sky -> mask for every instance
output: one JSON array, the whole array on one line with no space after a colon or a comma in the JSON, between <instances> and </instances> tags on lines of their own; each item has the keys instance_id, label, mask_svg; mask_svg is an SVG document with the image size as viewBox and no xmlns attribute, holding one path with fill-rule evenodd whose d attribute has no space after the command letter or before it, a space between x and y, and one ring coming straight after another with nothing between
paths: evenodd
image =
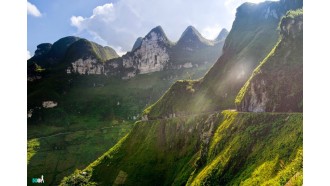
<instances>
[{"instance_id":1,"label":"sky","mask_svg":"<svg viewBox=\"0 0 330 186\"><path fill-rule=\"evenodd\" d=\"M215 39L223 27L230 30L235 17L236 8L246 1L257 3L264 0L210 0L206 1L196 0L114 0L53 0L49 1L41 0L27 0L27 58L32 57L38 44L43 43L53 43L63 37L71 35L85 38L105 46L109 46L113 48L121 55L131 50L135 40L139 37L143 37L154 27L161 25L170 41L176 42L187 26L192 25L207 39Z\"/></svg>"}]
</instances>

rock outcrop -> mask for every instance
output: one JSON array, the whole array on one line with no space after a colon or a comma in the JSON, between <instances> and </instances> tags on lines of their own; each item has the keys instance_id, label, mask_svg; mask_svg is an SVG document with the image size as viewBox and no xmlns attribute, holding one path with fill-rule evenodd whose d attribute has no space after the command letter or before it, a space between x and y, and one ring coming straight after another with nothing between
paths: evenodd
<instances>
[{"instance_id":1,"label":"rock outcrop","mask_svg":"<svg viewBox=\"0 0 330 186\"><path fill-rule=\"evenodd\" d=\"M59 104L57 102L53 101L44 101L42 104L43 108L53 108L57 106Z\"/></svg>"},{"instance_id":2,"label":"rock outcrop","mask_svg":"<svg viewBox=\"0 0 330 186\"><path fill-rule=\"evenodd\" d=\"M163 70L169 61L170 59L168 52L168 48L170 47L170 42L166 36L162 28L159 26L150 31L144 39L142 39L141 45L134 51L123 56L123 67L127 69L130 68L134 68L138 73L143 74Z\"/></svg>"}]
</instances>

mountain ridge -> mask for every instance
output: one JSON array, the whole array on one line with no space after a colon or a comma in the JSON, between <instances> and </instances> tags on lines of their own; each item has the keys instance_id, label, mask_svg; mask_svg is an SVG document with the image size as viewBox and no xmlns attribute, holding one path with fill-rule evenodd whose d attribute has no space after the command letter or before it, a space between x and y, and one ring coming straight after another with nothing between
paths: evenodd
<instances>
[{"instance_id":1,"label":"mountain ridge","mask_svg":"<svg viewBox=\"0 0 330 186\"><path fill-rule=\"evenodd\" d=\"M204 66L214 62L217 57L221 55L221 50L225 39L215 42L207 40L192 26L188 26L181 39L176 43L169 40L161 26L157 26L152 29L142 38L138 38L132 47L132 51L127 53L120 58L111 47L102 47L96 43L89 41L85 39L71 36L65 37L60 39L53 44L47 55L44 55L41 61L35 61L36 57L32 57L29 61L30 71L34 70L33 62L42 67L46 67L58 64L61 60L61 65L56 69L66 68L62 70L69 74L81 74L79 75L91 74L117 76L121 76L122 79L129 79L137 75L170 69L193 68L199 68L199 66ZM192 38L196 38L191 42L183 42ZM64 46L57 52L55 49ZM49 63L49 61L54 61L55 58L56 63ZM196 51L199 51L199 55L196 56ZM53 58L48 56L58 56ZM36 79L31 75L32 79ZM189 32L191 33L185 36Z\"/></svg>"}]
</instances>

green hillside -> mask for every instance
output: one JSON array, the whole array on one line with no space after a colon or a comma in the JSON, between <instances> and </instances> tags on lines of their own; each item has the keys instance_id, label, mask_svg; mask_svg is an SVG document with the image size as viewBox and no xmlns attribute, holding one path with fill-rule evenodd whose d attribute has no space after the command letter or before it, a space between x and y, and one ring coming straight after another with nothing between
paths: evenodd
<instances>
[{"instance_id":1,"label":"green hillside","mask_svg":"<svg viewBox=\"0 0 330 186\"><path fill-rule=\"evenodd\" d=\"M272 185L283 185L288 182L302 183L302 114L296 113L259 113L240 113L232 111L225 111L221 113L210 115L203 115L142 122L137 122L131 132L106 153L85 169L77 172L62 181L62 185L77 185L85 183L96 183L100 185L124 184L129 185L212 185L216 184L225 185L236 185L240 184L251 185L267 184Z\"/></svg>"}]
</instances>

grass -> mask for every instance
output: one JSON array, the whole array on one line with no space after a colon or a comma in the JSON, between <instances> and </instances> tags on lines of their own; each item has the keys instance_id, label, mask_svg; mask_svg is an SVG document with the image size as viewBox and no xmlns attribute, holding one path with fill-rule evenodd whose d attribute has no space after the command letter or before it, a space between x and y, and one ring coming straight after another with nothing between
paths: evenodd
<instances>
[{"instance_id":1,"label":"grass","mask_svg":"<svg viewBox=\"0 0 330 186\"><path fill-rule=\"evenodd\" d=\"M143 109L149 104L156 100L175 80L188 77L188 74L195 78L201 77L210 66L201 66L203 67L188 69L183 69L175 71L166 71L139 75L129 80L124 80L102 76L67 76L63 74L52 74L46 75L44 79L28 84L28 108L33 108L33 118L28 118L28 184L33 177L39 177L43 174L48 183L57 184L66 176L71 174L77 169L81 169L86 166L110 148L133 127L133 123L137 120ZM40 108L43 101L51 100L58 102L58 106L51 109ZM64 133L66 134L45 138L41 138L47 136L59 134ZM111 127L110 129L102 130L107 127Z\"/></svg>"},{"instance_id":2,"label":"grass","mask_svg":"<svg viewBox=\"0 0 330 186\"><path fill-rule=\"evenodd\" d=\"M250 185L266 184L275 185L282 185L290 181L298 183L302 180L302 113L240 113L232 111L225 111L220 114L195 116L142 122L137 122L132 131L111 149L83 170L77 171L74 175L87 172L86 181L103 185L112 185L121 171L127 175L124 185L212 185L216 184L225 185L237 185L241 184ZM74 179L72 174L61 182L65 185L66 180Z\"/></svg>"},{"instance_id":3,"label":"grass","mask_svg":"<svg viewBox=\"0 0 330 186\"><path fill-rule=\"evenodd\" d=\"M215 133L210 146L206 166L195 174L191 176L189 184L194 185L205 185L216 183L223 185L283 185L289 181L296 173L302 171L302 114L295 114L265 113L261 114L251 113L244 113L224 112L224 119Z\"/></svg>"},{"instance_id":4,"label":"grass","mask_svg":"<svg viewBox=\"0 0 330 186\"><path fill-rule=\"evenodd\" d=\"M93 129L85 130L73 131L70 133L48 137L34 138L28 140L28 172L27 181L28 185L32 184L32 178L39 177L44 174L45 183L52 185L58 185L60 181L65 176L73 173L75 169L82 168L84 167L100 156L107 150L114 145L125 135L130 131L132 124L131 122L123 122L125 123L116 124L110 123L106 126Z\"/></svg>"}]
</instances>

